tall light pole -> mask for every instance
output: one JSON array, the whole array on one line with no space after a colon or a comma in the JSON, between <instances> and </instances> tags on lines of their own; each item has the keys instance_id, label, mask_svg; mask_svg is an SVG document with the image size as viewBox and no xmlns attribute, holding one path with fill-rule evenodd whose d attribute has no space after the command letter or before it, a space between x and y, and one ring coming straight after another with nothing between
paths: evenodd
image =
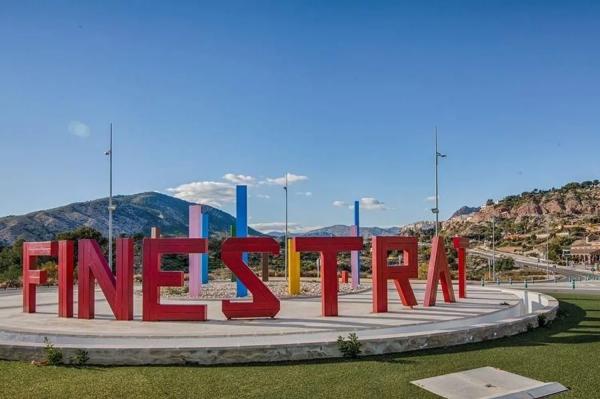
<instances>
[{"instance_id":1,"label":"tall light pole","mask_svg":"<svg viewBox=\"0 0 600 399\"><path fill-rule=\"evenodd\" d=\"M547 237L546 242L546 252L545 256L546 260L547 278L548 280L549 278L549 239L550 235L549 230L549 223L550 222L546 221L546 233Z\"/></svg>"},{"instance_id":2,"label":"tall light pole","mask_svg":"<svg viewBox=\"0 0 600 399\"><path fill-rule=\"evenodd\" d=\"M109 198L108 211L109 215L108 220L108 264L110 269L112 270L113 263L112 248L113 224L113 212L116 208L112 202L113 180L113 134L112 123L110 123L109 146L109 150L104 153L109 157Z\"/></svg>"},{"instance_id":3,"label":"tall light pole","mask_svg":"<svg viewBox=\"0 0 600 399\"><path fill-rule=\"evenodd\" d=\"M434 212L436 221L435 224L435 235L437 236L439 233L439 189L438 176L439 158L444 158L447 156L438 151L438 140L437 125L435 128L435 208L431 209L433 214Z\"/></svg>"},{"instance_id":4,"label":"tall light pole","mask_svg":"<svg viewBox=\"0 0 600 399\"><path fill-rule=\"evenodd\" d=\"M284 253L285 257L285 276L287 280L288 274L288 172L286 172L285 175L285 183L284 187L285 193L285 243L284 241L285 247Z\"/></svg>"},{"instance_id":5,"label":"tall light pole","mask_svg":"<svg viewBox=\"0 0 600 399\"><path fill-rule=\"evenodd\" d=\"M495 275L496 277L495 270L495 227L496 221L494 216L492 219L492 276L492 280L495 280Z\"/></svg>"}]
</instances>

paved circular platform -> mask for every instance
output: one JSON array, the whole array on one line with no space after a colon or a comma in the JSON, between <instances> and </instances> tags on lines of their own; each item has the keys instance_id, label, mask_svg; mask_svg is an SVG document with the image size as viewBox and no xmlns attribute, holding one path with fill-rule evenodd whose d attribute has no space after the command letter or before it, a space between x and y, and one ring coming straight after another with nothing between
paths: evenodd
<instances>
[{"instance_id":1,"label":"paved circular platform","mask_svg":"<svg viewBox=\"0 0 600 399\"><path fill-rule=\"evenodd\" d=\"M320 317L320 298L282 299L281 310L276 319L226 320L221 311L221 302L216 300L203 300L208 306L208 322L143 322L140 315L141 305L140 299L136 297L134 321L115 321L101 293L96 294L96 320L63 319L57 317L57 292L52 289L42 289L38 294L38 314L22 314L20 291L0 295L0 359L39 359L45 336L68 355L78 349L86 349L93 364L208 364L277 361L337 357L341 355L335 342L338 336L356 332L363 345L363 354L379 354L455 345L517 334L537 325L539 314L545 314L548 319L554 318L558 302L546 295L523 291L473 286L469 286L469 298L450 304L444 303L440 292L438 304L434 307L417 306L412 309L403 307L394 288L389 285L390 304L388 313L371 314L372 304L371 291L339 296L339 317ZM418 302L422 303L425 285L415 282L413 286ZM185 303L187 300L162 300L167 303Z\"/></svg>"}]
</instances>

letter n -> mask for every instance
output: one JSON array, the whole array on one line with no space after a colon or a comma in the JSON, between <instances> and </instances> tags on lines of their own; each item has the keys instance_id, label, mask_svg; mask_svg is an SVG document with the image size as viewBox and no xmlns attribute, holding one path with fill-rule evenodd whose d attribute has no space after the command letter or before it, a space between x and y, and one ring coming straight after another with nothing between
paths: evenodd
<instances>
[{"instance_id":1,"label":"letter n","mask_svg":"<svg viewBox=\"0 0 600 399\"><path fill-rule=\"evenodd\" d=\"M432 250L428 270L427 282L425 295L424 306L434 306L436 302L438 280L440 281L445 302L456 302L452 285L451 277L444 245L443 238L437 236L432 239Z\"/></svg>"},{"instance_id":2,"label":"letter n","mask_svg":"<svg viewBox=\"0 0 600 399\"><path fill-rule=\"evenodd\" d=\"M117 320L133 320L133 259L134 255L133 244L133 239L127 238L116 239L116 278L113 274L96 241L88 239L79 240L78 245L78 319L93 319L95 311L95 281L97 281L114 315Z\"/></svg>"},{"instance_id":3,"label":"letter n","mask_svg":"<svg viewBox=\"0 0 600 399\"><path fill-rule=\"evenodd\" d=\"M418 243L416 237L383 236L381 237L373 237L372 242L372 277L373 285L372 289L373 301L373 313L380 313L388 311L388 280L393 280L402 302L404 306L416 306L417 302L409 280L409 278L418 278ZM388 265L388 252L394 250L403 251L403 265L393 266Z\"/></svg>"}]
</instances>

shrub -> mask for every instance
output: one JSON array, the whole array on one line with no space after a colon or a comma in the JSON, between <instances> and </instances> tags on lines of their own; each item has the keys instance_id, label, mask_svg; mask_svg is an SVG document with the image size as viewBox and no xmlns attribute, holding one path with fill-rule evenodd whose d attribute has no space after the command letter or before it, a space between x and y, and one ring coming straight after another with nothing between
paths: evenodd
<instances>
[{"instance_id":1,"label":"shrub","mask_svg":"<svg viewBox=\"0 0 600 399\"><path fill-rule=\"evenodd\" d=\"M4 286L8 288L17 288L21 286L21 278L22 270L19 265L14 265L9 267L6 271L0 274L0 283L3 283Z\"/></svg>"},{"instance_id":2,"label":"shrub","mask_svg":"<svg viewBox=\"0 0 600 399\"><path fill-rule=\"evenodd\" d=\"M81 367L85 366L89 360L89 356L88 352L82 349L78 349L75 354L75 355L70 358L72 364L76 366Z\"/></svg>"},{"instance_id":3,"label":"shrub","mask_svg":"<svg viewBox=\"0 0 600 399\"><path fill-rule=\"evenodd\" d=\"M356 358L361 352L361 345L362 345L358 339L358 337L355 333L351 333L348 335L348 339L345 339L341 336L338 337L337 342L338 347L343 356L347 358Z\"/></svg>"},{"instance_id":4,"label":"shrub","mask_svg":"<svg viewBox=\"0 0 600 399\"><path fill-rule=\"evenodd\" d=\"M47 364L56 366L62 364L63 357L63 353L59 350L55 348L53 344L49 341L47 337L45 337L44 340L45 345L44 350L46 357Z\"/></svg>"},{"instance_id":5,"label":"shrub","mask_svg":"<svg viewBox=\"0 0 600 399\"><path fill-rule=\"evenodd\" d=\"M541 314L539 315L538 316L538 325L541 327L545 327L549 325L549 322L546 316L542 314Z\"/></svg>"}]
</instances>

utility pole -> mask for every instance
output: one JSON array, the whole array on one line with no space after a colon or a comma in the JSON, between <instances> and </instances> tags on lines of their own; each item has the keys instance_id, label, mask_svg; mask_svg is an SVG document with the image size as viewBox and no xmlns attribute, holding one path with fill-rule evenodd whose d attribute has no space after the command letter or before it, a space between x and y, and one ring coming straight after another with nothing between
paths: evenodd
<instances>
[{"instance_id":1,"label":"utility pole","mask_svg":"<svg viewBox=\"0 0 600 399\"><path fill-rule=\"evenodd\" d=\"M112 204L113 188L113 130L112 123L110 123L109 144L109 150L104 153L109 157L109 199L108 212L109 216L108 219L108 264L110 269L113 270L113 252L112 248L113 242L113 211L117 208Z\"/></svg>"},{"instance_id":2,"label":"utility pole","mask_svg":"<svg viewBox=\"0 0 600 399\"><path fill-rule=\"evenodd\" d=\"M546 254L545 259L546 257L547 275L548 280L549 278L549 239L550 235L549 230L549 224L550 223L546 222L546 233L547 237L546 242Z\"/></svg>"},{"instance_id":3,"label":"utility pole","mask_svg":"<svg viewBox=\"0 0 600 399\"><path fill-rule=\"evenodd\" d=\"M285 183L284 187L285 193L285 243L284 241L285 247L284 253L285 257L285 277L287 281L288 275L288 247L288 171L285 174Z\"/></svg>"},{"instance_id":4,"label":"utility pole","mask_svg":"<svg viewBox=\"0 0 600 399\"><path fill-rule=\"evenodd\" d=\"M433 208L431 212L435 214L435 235L438 236L439 232L439 182L438 175L439 159L447 156L440 153L438 149L438 140L437 125L435 128L435 208Z\"/></svg>"},{"instance_id":5,"label":"utility pole","mask_svg":"<svg viewBox=\"0 0 600 399\"><path fill-rule=\"evenodd\" d=\"M496 217L492 218L492 280L495 280L495 275L496 277L495 270L495 221L496 223L495 218Z\"/></svg>"}]
</instances>

